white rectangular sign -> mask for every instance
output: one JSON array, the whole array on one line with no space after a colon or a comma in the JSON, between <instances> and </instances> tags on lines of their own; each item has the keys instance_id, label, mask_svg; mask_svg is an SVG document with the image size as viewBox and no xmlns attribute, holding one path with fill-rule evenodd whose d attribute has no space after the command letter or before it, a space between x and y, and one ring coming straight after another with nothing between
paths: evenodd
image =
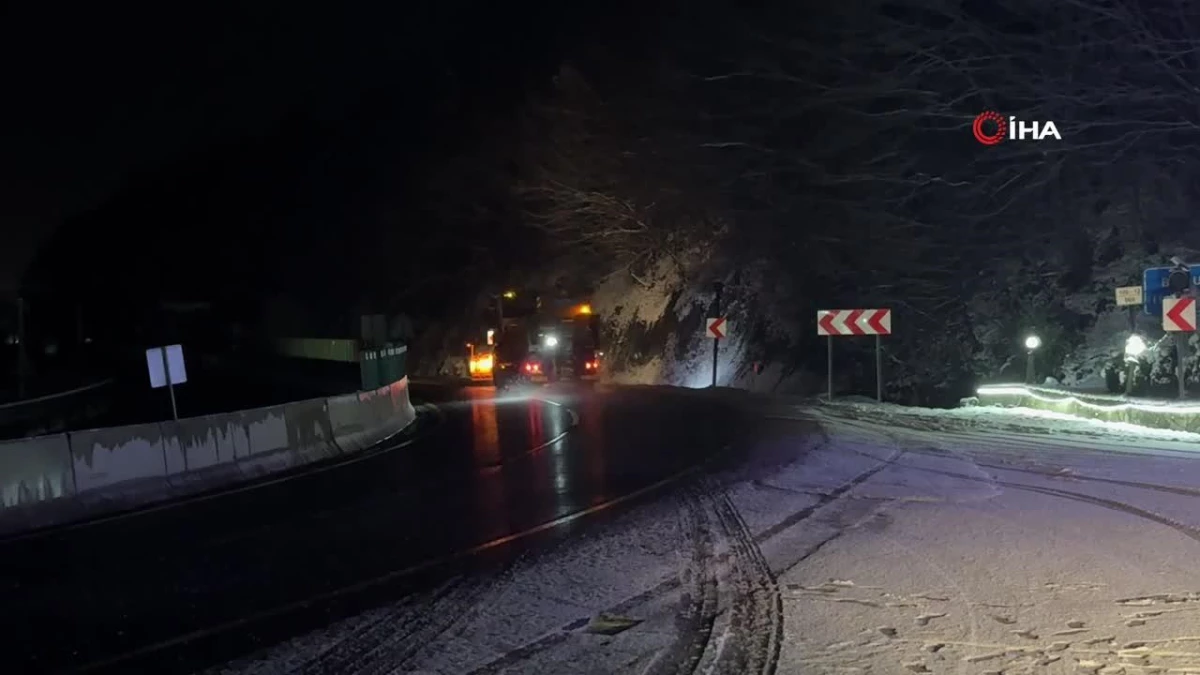
<instances>
[{"instance_id":1,"label":"white rectangular sign","mask_svg":"<svg viewBox=\"0 0 1200 675\"><path fill-rule=\"evenodd\" d=\"M187 379L186 369L181 345L172 345L165 347L157 347L146 350L146 359L152 388L160 388L165 386L185 383Z\"/></svg>"},{"instance_id":2,"label":"white rectangular sign","mask_svg":"<svg viewBox=\"0 0 1200 675\"><path fill-rule=\"evenodd\" d=\"M1117 306L1137 306L1143 304L1143 291L1142 286L1119 287L1115 289L1116 303Z\"/></svg>"}]
</instances>

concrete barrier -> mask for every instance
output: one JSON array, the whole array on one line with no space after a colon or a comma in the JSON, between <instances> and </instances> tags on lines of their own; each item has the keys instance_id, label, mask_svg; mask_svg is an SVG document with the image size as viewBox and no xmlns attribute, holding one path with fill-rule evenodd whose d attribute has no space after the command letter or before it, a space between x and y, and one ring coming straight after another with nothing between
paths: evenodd
<instances>
[{"instance_id":1,"label":"concrete barrier","mask_svg":"<svg viewBox=\"0 0 1200 675\"><path fill-rule=\"evenodd\" d=\"M391 384L388 388L390 403L390 419L384 422L383 427L389 436L400 432L416 419L416 410L412 404L409 389L409 383L407 377L402 377L401 379Z\"/></svg>"},{"instance_id":2,"label":"concrete barrier","mask_svg":"<svg viewBox=\"0 0 1200 675\"><path fill-rule=\"evenodd\" d=\"M316 462L333 458L341 454L341 450L334 441L326 399L313 399L289 404L285 406L285 419L288 436L287 445L291 453L295 454L301 464Z\"/></svg>"},{"instance_id":3,"label":"concrete barrier","mask_svg":"<svg viewBox=\"0 0 1200 675\"><path fill-rule=\"evenodd\" d=\"M372 437L372 422L363 412L360 393L327 398L327 409L329 414L331 430L335 444L345 453L358 452L373 444Z\"/></svg>"},{"instance_id":4,"label":"concrete barrier","mask_svg":"<svg viewBox=\"0 0 1200 675\"><path fill-rule=\"evenodd\" d=\"M979 388L976 397L968 401L973 405L1016 407L1050 411L1082 418L1113 422L1123 422L1147 427L1200 433L1200 405L1186 402L1140 400L1111 396L1082 394L1048 388L1017 385L987 385Z\"/></svg>"},{"instance_id":5,"label":"concrete barrier","mask_svg":"<svg viewBox=\"0 0 1200 675\"><path fill-rule=\"evenodd\" d=\"M0 533L7 534L36 527L63 523L151 504L162 500L229 486L282 471L362 451L409 426L417 417L410 398L406 377L386 387L353 395L306 400L282 405L168 422L91 430L0 443Z\"/></svg>"}]
</instances>

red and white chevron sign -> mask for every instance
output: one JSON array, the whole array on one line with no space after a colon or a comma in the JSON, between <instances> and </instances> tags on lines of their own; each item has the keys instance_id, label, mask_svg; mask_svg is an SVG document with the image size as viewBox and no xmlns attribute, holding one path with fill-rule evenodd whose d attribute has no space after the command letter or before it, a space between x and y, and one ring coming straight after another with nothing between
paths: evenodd
<instances>
[{"instance_id":1,"label":"red and white chevron sign","mask_svg":"<svg viewBox=\"0 0 1200 675\"><path fill-rule=\"evenodd\" d=\"M891 309L852 309L848 310L818 310L818 336L891 335Z\"/></svg>"},{"instance_id":2,"label":"red and white chevron sign","mask_svg":"<svg viewBox=\"0 0 1200 675\"><path fill-rule=\"evenodd\" d=\"M1189 297L1181 298L1163 298L1163 327L1165 331L1180 332L1190 332L1196 330L1197 320L1196 299Z\"/></svg>"}]
</instances>

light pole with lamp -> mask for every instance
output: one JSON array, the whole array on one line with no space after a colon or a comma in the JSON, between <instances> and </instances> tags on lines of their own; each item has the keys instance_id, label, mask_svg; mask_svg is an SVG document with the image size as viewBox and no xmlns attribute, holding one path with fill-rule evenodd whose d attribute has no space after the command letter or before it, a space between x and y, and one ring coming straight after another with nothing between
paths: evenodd
<instances>
[{"instance_id":1,"label":"light pole with lamp","mask_svg":"<svg viewBox=\"0 0 1200 675\"><path fill-rule=\"evenodd\" d=\"M1146 350L1147 346L1144 340L1137 334L1133 334L1126 340L1125 347L1126 378L1125 387L1125 395L1129 397L1133 392L1135 379L1137 375L1140 359Z\"/></svg>"},{"instance_id":2,"label":"light pole with lamp","mask_svg":"<svg viewBox=\"0 0 1200 675\"><path fill-rule=\"evenodd\" d=\"M1033 384L1035 369L1035 353L1042 343L1041 339L1036 335L1029 335L1024 339L1024 344L1027 354L1026 383Z\"/></svg>"}]
</instances>

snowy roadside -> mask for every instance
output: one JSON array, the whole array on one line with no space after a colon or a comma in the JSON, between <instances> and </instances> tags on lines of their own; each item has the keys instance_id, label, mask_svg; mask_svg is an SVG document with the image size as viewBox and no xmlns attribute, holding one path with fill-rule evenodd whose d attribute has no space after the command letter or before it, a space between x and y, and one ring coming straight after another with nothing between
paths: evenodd
<instances>
[{"instance_id":1,"label":"snowy roadside","mask_svg":"<svg viewBox=\"0 0 1200 675\"><path fill-rule=\"evenodd\" d=\"M772 406L742 467L704 480L582 532L540 555L519 561L497 579L461 579L439 591L351 619L216 671L228 673L793 673L914 672L955 673L1200 672L1199 587L1190 562L1200 551L1200 485L1200 465L1188 455L1200 436L1000 409L920 410L871 403L827 406Z\"/></svg>"}]
</instances>

